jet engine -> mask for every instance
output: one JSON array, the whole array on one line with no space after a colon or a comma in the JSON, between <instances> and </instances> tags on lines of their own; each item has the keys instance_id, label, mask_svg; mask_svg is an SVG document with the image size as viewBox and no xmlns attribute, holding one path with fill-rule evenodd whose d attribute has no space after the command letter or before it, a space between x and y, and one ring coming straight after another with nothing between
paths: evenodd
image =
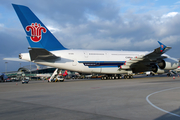
<instances>
[{"instance_id":1,"label":"jet engine","mask_svg":"<svg viewBox=\"0 0 180 120\"><path fill-rule=\"evenodd\" d=\"M168 72L170 70L160 69L158 65L153 65L152 67L152 71L155 73L163 74L164 73Z\"/></svg>"},{"instance_id":2,"label":"jet engine","mask_svg":"<svg viewBox=\"0 0 180 120\"><path fill-rule=\"evenodd\" d=\"M171 58L164 58L166 59L159 60L157 65L158 65L159 68L163 70L163 69L166 70L172 70L178 68L179 64L179 61L177 59Z\"/></svg>"}]
</instances>

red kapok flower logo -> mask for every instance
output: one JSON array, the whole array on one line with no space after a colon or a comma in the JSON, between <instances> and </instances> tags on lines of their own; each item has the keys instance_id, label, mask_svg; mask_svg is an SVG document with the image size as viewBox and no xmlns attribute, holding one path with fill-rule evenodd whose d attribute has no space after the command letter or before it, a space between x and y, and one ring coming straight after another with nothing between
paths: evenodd
<instances>
[{"instance_id":1,"label":"red kapok flower logo","mask_svg":"<svg viewBox=\"0 0 180 120\"><path fill-rule=\"evenodd\" d=\"M31 37L30 37L33 42L39 42L42 38L42 32L45 33L47 32L45 31L47 31L45 27L41 26L41 24L34 23L30 24L32 25L26 26L26 30L28 33L31 29Z\"/></svg>"}]
</instances>

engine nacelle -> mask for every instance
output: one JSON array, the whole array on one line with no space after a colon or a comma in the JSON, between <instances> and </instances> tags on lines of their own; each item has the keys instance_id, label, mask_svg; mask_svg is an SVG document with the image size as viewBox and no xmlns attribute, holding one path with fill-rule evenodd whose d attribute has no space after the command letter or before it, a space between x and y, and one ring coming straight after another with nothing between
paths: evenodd
<instances>
[{"instance_id":1,"label":"engine nacelle","mask_svg":"<svg viewBox=\"0 0 180 120\"><path fill-rule=\"evenodd\" d=\"M156 65L155 64L152 68L152 71L155 73L161 74L166 73L170 70L161 69Z\"/></svg>"},{"instance_id":2,"label":"engine nacelle","mask_svg":"<svg viewBox=\"0 0 180 120\"><path fill-rule=\"evenodd\" d=\"M179 65L179 61L177 59L171 58L166 58L164 59L159 61L158 64L159 68L161 69L168 70L172 70L178 68Z\"/></svg>"}]
</instances>

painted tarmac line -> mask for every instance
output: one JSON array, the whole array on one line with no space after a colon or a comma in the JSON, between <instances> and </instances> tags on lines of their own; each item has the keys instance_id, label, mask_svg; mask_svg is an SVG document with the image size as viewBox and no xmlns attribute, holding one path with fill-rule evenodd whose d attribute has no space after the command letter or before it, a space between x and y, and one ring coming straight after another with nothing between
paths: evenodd
<instances>
[{"instance_id":1,"label":"painted tarmac line","mask_svg":"<svg viewBox=\"0 0 180 120\"><path fill-rule=\"evenodd\" d=\"M157 109L161 111L175 116L180 117L180 115L167 111L159 107L158 107L152 103L149 99L150 96L158 93L170 90L179 89L180 87L176 87L174 88L166 89L154 92L150 94L146 97L146 101L152 106Z\"/></svg>"}]
</instances>

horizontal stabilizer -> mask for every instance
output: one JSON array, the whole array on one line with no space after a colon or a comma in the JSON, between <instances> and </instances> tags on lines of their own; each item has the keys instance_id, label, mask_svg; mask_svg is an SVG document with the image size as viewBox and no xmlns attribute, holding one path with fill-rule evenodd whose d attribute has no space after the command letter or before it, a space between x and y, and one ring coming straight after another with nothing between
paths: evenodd
<instances>
[{"instance_id":1,"label":"horizontal stabilizer","mask_svg":"<svg viewBox=\"0 0 180 120\"><path fill-rule=\"evenodd\" d=\"M55 59L60 58L56 56L55 55L45 49L37 48L31 48L31 50L29 52L31 59L31 61L35 60L44 59L44 60Z\"/></svg>"},{"instance_id":2,"label":"horizontal stabilizer","mask_svg":"<svg viewBox=\"0 0 180 120\"><path fill-rule=\"evenodd\" d=\"M29 62L18 58L3 58L3 60L10 61L25 62Z\"/></svg>"}]
</instances>

